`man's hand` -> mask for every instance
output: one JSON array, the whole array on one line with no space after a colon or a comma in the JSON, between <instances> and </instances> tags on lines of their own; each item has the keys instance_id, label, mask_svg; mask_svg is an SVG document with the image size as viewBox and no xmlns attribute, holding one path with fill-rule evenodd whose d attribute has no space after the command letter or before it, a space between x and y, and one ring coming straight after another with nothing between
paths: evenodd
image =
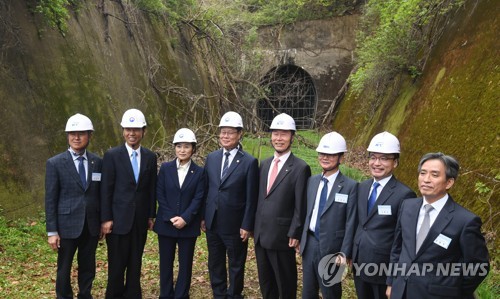
<instances>
[{"instance_id":1,"label":"man's hand","mask_svg":"<svg viewBox=\"0 0 500 299\"><path fill-rule=\"evenodd\" d=\"M56 251L60 248L60 239L59 235L55 235L53 236L49 236L48 238L48 242L51 248L52 249Z\"/></svg>"},{"instance_id":2,"label":"man's hand","mask_svg":"<svg viewBox=\"0 0 500 299\"><path fill-rule=\"evenodd\" d=\"M387 286L386 293L387 298L388 298L390 299L392 288L391 286Z\"/></svg>"},{"instance_id":3,"label":"man's hand","mask_svg":"<svg viewBox=\"0 0 500 299\"><path fill-rule=\"evenodd\" d=\"M242 242L246 242L249 238L250 236L250 232L240 228L240 237L242 240Z\"/></svg>"},{"instance_id":4,"label":"man's hand","mask_svg":"<svg viewBox=\"0 0 500 299\"><path fill-rule=\"evenodd\" d=\"M181 228L185 227L186 223L183 218L179 216L176 216L170 219L170 220L174 227L178 229L183 229Z\"/></svg>"},{"instance_id":5,"label":"man's hand","mask_svg":"<svg viewBox=\"0 0 500 299\"><path fill-rule=\"evenodd\" d=\"M206 229L205 220L202 220L200 224L200 227L203 232L206 232Z\"/></svg>"},{"instance_id":6,"label":"man's hand","mask_svg":"<svg viewBox=\"0 0 500 299\"><path fill-rule=\"evenodd\" d=\"M112 220L104 222L101 225L101 235L103 239L107 234L108 234L112 232L113 222Z\"/></svg>"},{"instance_id":7,"label":"man's hand","mask_svg":"<svg viewBox=\"0 0 500 299\"><path fill-rule=\"evenodd\" d=\"M294 248L296 252L300 252L300 243L298 239L290 238L289 239L289 247Z\"/></svg>"}]
</instances>

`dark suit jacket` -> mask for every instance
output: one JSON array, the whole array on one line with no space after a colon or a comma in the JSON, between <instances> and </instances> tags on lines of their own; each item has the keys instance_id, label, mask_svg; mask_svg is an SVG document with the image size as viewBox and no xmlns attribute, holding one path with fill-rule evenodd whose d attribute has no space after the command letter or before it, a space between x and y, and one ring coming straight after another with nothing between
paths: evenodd
<instances>
[{"instance_id":1,"label":"dark suit jacket","mask_svg":"<svg viewBox=\"0 0 500 299\"><path fill-rule=\"evenodd\" d=\"M391 262L405 264L408 269L413 264L418 264L421 271L423 263L431 263L435 265L433 270L423 276L413 275L406 277L400 275L388 278L387 283L392 286L391 298L402 298L406 288L406 298L473 298L473 292L485 277L489 269L489 260L488 253L484 238L481 232L481 218L454 202L451 195L431 227L427 236L420 248L418 253L415 252L416 246L416 233L417 221L423 198L408 199L403 202L398 219L395 238L391 253ZM482 275L438 275L436 263L469 263L474 264ZM452 239L447 248L438 245L434 242L440 234Z\"/></svg>"},{"instance_id":2,"label":"dark suit jacket","mask_svg":"<svg viewBox=\"0 0 500 299\"><path fill-rule=\"evenodd\" d=\"M357 182L343 175L339 172L333 185L324 208L320 217L320 236L319 240L320 254L320 258L328 254L333 254L341 251L349 258L351 258L353 237L354 237L357 200ZM303 255L307 242L307 236L315 203L318 190L322 175L320 174L309 178L307 188L307 212L301 240L301 255ZM334 201L336 193L348 195L347 202Z\"/></svg>"},{"instance_id":3,"label":"dark suit jacket","mask_svg":"<svg viewBox=\"0 0 500 299\"><path fill-rule=\"evenodd\" d=\"M264 249L281 250L293 250L288 246L289 238L301 239L307 205L306 190L307 192L307 181L311 174L310 167L302 160L291 154L278 174L274 183L270 190L269 194L267 194L267 180L270 167L274 157L270 157L261 163L259 193L255 227L255 244L259 243Z\"/></svg>"},{"instance_id":4,"label":"dark suit jacket","mask_svg":"<svg viewBox=\"0 0 500 299\"><path fill-rule=\"evenodd\" d=\"M121 145L113 148L107 151L103 158L101 193L101 222L112 220L113 222L112 234L127 234L131 229L135 219L142 228L147 229L148 223L148 218L154 218L155 214L155 204L157 168L157 159L155 154L151 151L141 146L141 160L139 178L138 183L135 182L133 171L129 156L125 145Z\"/></svg>"},{"instance_id":5,"label":"dark suit jacket","mask_svg":"<svg viewBox=\"0 0 500 299\"><path fill-rule=\"evenodd\" d=\"M77 170L70 152L66 151L49 159L46 163L45 194L46 228L47 232L57 232L61 238L74 239L80 236L84 226L85 220L87 220L89 231L92 236L97 236L100 231L100 181L96 180L92 180L92 173L101 173L102 161L99 157L87 151L88 164L87 179L87 184L86 188L83 187Z\"/></svg>"},{"instance_id":6,"label":"dark suit jacket","mask_svg":"<svg viewBox=\"0 0 500 299\"><path fill-rule=\"evenodd\" d=\"M357 227L354 240L353 251L353 262L359 263L388 263L396 225L399 208L404 199L416 197L416 194L408 187L396 179L393 175L381 192L374 206L369 215L367 215L367 205L370 189L374 179L369 179L364 181L358 185L358 200ZM362 275L361 278L370 283L385 284L386 276L368 276ZM377 205L389 205L391 208L391 215L379 215Z\"/></svg>"},{"instance_id":7,"label":"dark suit jacket","mask_svg":"<svg viewBox=\"0 0 500 299\"><path fill-rule=\"evenodd\" d=\"M217 226L218 232L224 234L239 234L241 228L248 231L253 231L254 227L255 214L258 186L258 160L243 150L238 150L229 167L226 175L222 181L220 177L223 152L222 148L211 153L207 156L205 165L206 181L206 203L204 211L204 218L207 229L214 229L213 224L217 213L217 220L224 223Z\"/></svg>"},{"instance_id":8,"label":"dark suit jacket","mask_svg":"<svg viewBox=\"0 0 500 299\"><path fill-rule=\"evenodd\" d=\"M176 160L162 164L159 172L156 189L158 207L157 218L154 227L154 231L160 235L171 237L182 237L184 238L200 236L201 208L204 195L205 177L203 169L193 162L192 160L184 181L182 187L179 186L179 181ZM181 229L175 228L169 219L176 216L180 216L187 224Z\"/></svg>"}]
</instances>

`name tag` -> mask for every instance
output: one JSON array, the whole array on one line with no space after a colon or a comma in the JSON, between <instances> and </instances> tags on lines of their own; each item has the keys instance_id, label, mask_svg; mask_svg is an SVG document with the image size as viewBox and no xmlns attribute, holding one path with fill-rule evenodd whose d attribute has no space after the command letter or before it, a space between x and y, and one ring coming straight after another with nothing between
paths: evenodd
<instances>
[{"instance_id":1,"label":"name tag","mask_svg":"<svg viewBox=\"0 0 500 299\"><path fill-rule=\"evenodd\" d=\"M378 215L392 215L391 205L378 205Z\"/></svg>"},{"instance_id":2,"label":"name tag","mask_svg":"<svg viewBox=\"0 0 500 299\"><path fill-rule=\"evenodd\" d=\"M101 173L92 173L92 181L101 181Z\"/></svg>"},{"instance_id":3,"label":"name tag","mask_svg":"<svg viewBox=\"0 0 500 299\"><path fill-rule=\"evenodd\" d=\"M450 244L452 239L442 234L438 234L440 235L434 240L434 243L440 246L445 249L448 249L449 245Z\"/></svg>"},{"instance_id":4,"label":"name tag","mask_svg":"<svg viewBox=\"0 0 500 299\"><path fill-rule=\"evenodd\" d=\"M346 203L348 202L348 196L349 195L345 194L336 193L335 196L335 202Z\"/></svg>"}]
</instances>

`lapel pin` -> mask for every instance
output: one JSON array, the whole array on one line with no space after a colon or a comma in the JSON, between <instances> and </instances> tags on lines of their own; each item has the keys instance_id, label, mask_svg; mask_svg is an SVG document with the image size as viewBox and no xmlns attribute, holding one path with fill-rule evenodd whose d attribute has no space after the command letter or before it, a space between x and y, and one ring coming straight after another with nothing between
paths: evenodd
<instances>
[{"instance_id":1,"label":"lapel pin","mask_svg":"<svg viewBox=\"0 0 500 299\"><path fill-rule=\"evenodd\" d=\"M191 173L194 173L193 169L192 171L191 169Z\"/></svg>"},{"instance_id":2,"label":"lapel pin","mask_svg":"<svg viewBox=\"0 0 500 299\"><path fill-rule=\"evenodd\" d=\"M241 161L238 160L235 162L239 163Z\"/></svg>"}]
</instances>

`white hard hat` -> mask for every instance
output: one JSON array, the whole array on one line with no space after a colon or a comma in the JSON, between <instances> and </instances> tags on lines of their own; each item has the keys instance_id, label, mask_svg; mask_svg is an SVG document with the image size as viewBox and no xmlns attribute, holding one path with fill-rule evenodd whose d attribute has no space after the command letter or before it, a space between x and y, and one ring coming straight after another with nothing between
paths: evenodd
<instances>
[{"instance_id":1,"label":"white hard hat","mask_svg":"<svg viewBox=\"0 0 500 299\"><path fill-rule=\"evenodd\" d=\"M196 143L197 141L195 135L193 131L187 128L181 128L175 133L173 141L174 144L183 142L190 143Z\"/></svg>"},{"instance_id":2,"label":"white hard hat","mask_svg":"<svg viewBox=\"0 0 500 299\"><path fill-rule=\"evenodd\" d=\"M224 114L221 119L219 125L219 127L226 127L243 128L243 123L242 118L238 113L231 111L229 111Z\"/></svg>"},{"instance_id":3,"label":"white hard hat","mask_svg":"<svg viewBox=\"0 0 500 299\"><path fill-rule=\"evenodd\" d=\"M93 125L90 119L86 116L79 113L77 113L69 118L66 125L65 132L82 131L94 131Z\"/></svg>"},{"instance_id":4,"label":"white hard hat","mask_svg":"<svg viewBox=\"0 0 500 299\"><path fill-rule=\"evenodd\" d=\"M144 115L140 110L136 109L129 109L124 113L122 118L121 125L124 128L142 128L146 126L146 121Z\"/></svg>"},{"instance_id":5,"label":"white hard hat","mask_svg":"<svg viewBox=\"0 0 500 299\"><path fill-rule=\"evenodd\" d=\"M400 145L399 140L395 136L385 130L384 132L378 134L373 137L368 147L367 151L372 152L389 154L394 153L400 153Z\"/></svg>"},{"instance_id":6,"label":"white hard hat","mask_svg":"<svg viewBox=\"0 0 500 299\"><path fill-rule=\"evenodd\" d=\"M295 121L292 117L285 113L280 113L282 114L277 115L273 120L270 127L271 130L289 130L296 131Z\"/></svg>"},{"instance_id":7,"label":"white hard hat","mask_svg":"<svg viewBox=\"0 0 500 299\"><path fill-rule=\"evenodd\" d=\"M343 136L336 132L331 132L326 134L322 137L316 150L318 153L333 154L342 153L347 152L347 149L346 142Z\"/></svg>"}]
</instances>

